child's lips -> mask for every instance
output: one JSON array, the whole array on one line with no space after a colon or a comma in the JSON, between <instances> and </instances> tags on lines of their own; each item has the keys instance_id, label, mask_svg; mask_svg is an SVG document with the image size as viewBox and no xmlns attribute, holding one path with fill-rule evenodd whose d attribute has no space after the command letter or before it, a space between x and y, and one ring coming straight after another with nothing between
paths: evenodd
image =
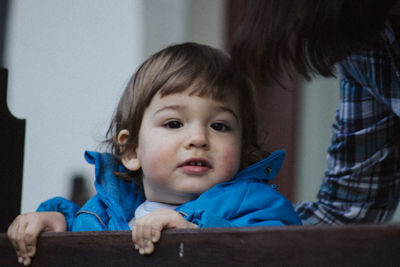
<instances>
[{"instance_id":1,"label":"child's lips","mask_svg":"<svg viewBox=\"0 0 400 267\"><path fill-rule=\"evenodd\" d=\"M185 171L183 172L194 174L200 174L208 172L212 167L210 163L205 159L199 158L193 158L188 160L187 160L179 166L181 168Z\"/></svg>"}]
</instances>

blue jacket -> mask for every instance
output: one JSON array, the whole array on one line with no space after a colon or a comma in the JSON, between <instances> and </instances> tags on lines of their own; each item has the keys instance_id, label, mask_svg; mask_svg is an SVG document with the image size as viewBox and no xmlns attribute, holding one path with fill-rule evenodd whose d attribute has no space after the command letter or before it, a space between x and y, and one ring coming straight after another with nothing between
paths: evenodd
<instances>
[{"instance_id":1,"label":"blue jacket","mask_svg":"<svg viewBox=\"0 0 400 267\"><path fill-rule=\"evenodd\" d=\"M288 199L279 193L274 186L268 186L269 181L273 179L281 168L285 155L285 151L276 151L267 158L248 167L237 174L231 181L215 185L195 199L179 206L175 210L180 212L187 220L201 227L234 227L257 226L279 226L293 224L302 224ZM134 183L127 183L113 175L113 171L127 171L110 153L85 152L85 157L88 162L95 165L95 186L97 193L81 208L69 200L59 197L51 199L41 204L37 211L60 211L66 218L69 231L123 230L129 230L128 221L132 218L137 207L145 201L145 196L142 188Z\"/></svg>"}]
</instances>

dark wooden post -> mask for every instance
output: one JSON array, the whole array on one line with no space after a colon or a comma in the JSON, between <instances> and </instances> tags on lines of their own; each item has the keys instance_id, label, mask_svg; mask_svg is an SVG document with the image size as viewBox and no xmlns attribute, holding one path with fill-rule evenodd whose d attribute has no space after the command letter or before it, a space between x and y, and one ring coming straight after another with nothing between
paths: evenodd
<instances>
[{"instance_id":1,"label":"dark wooden post","mask_svg":"<svg viewBox=\"0 0 400 267\"><path fill-rule=\"evenodd\" d=\"M22 184L23 162L25 131L25 120L21 120L14 117L9 111L7 105L7 70L1 67L0 72L0 146L1 150L0 157L0 185L0 208L1 212L0 221L0 232L5 232L12 221L20 212Z\"/></svg>"},{"instance_id":2,"label":"dark wooden post","mask_svg":"<svg viewBox=\"0 0 400 267\"><path fill-rule=\"evenodd\" d=\"M293 188L295 181L295 172L297 140L298 102L301 88L298 80L283 79L286 89L278 85L266 87L261 85L256 85L258 96L257 96L259 108L260 126L268 132L268 141L266 145L266 149L271 152L278 149L283 149L287 152L285 160L281 170L277 176L273 183L278 185L280 192L293 201L294 195ZM241 24L245 14L247 6L252 4L252 0L230 0L228 11L228 34L227 38L228 42L228 51L231 48L235 33Z\"/></svg>"}]
</instances>

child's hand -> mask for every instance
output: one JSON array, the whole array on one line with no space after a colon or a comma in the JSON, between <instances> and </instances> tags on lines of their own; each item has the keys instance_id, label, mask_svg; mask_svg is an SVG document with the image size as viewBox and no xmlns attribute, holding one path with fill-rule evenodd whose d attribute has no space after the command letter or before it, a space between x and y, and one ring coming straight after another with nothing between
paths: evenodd
<instances>
[{"instance_id":1,"label":"child's hand","mask_svg":"<svg viewBox=\"0 0 400 267\"><path fill-rule=\"evenodd\" d=\"M66 231L66 221L64 215L58 212L33 212L31 213L21 214L15 219L9 227L7 234L18 256L18 263L23 264L26 266L31 264L31 258L36 254L36 248L37 238L40 233L44 231L59 232Z\"/></svg>"},{"instance_id":2,"label":"child's hand","mask_svg":"<svg viewBox=\"0 0 400 267\"><path fill-rule=\"evenodd\" d=\"M174 229L183 228L198 228L198 226L184 219L184 217L176 211L168 209L158 209L140 218L135 221L135 225L132 231L132 239L135 245L135 248L138 249L141 255L147 254L151 254L154 250L154 243L158 242L160 238L161 232L164 228L176 228Z\"/></svg>"}]
</instances>

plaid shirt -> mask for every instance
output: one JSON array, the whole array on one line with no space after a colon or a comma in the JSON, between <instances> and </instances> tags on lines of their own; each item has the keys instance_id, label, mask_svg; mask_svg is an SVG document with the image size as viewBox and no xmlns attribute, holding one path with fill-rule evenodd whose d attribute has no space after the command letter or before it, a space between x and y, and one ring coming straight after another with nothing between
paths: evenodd
<instances>
[{"instance_id":1,"label":"plaid shirt","mask_svg":"<svg viewBox=\"0 0 400 267\"><path fill-rule=\"evenodd\" d=\"M380 46L378 49L351 56L339 64L341 97L340 103L336 112L336 118L332 128L333 133L332 142L328 150L327 161L328 165L325 171L323 182L319 190L317 202L301 202L296 205L296 210L304 224L321 224L372 223L390 221L397 207L400 195L400 49L399 44L396 40L392 29L388 22L381 36Z\"/></svg>"}]
</instances>

